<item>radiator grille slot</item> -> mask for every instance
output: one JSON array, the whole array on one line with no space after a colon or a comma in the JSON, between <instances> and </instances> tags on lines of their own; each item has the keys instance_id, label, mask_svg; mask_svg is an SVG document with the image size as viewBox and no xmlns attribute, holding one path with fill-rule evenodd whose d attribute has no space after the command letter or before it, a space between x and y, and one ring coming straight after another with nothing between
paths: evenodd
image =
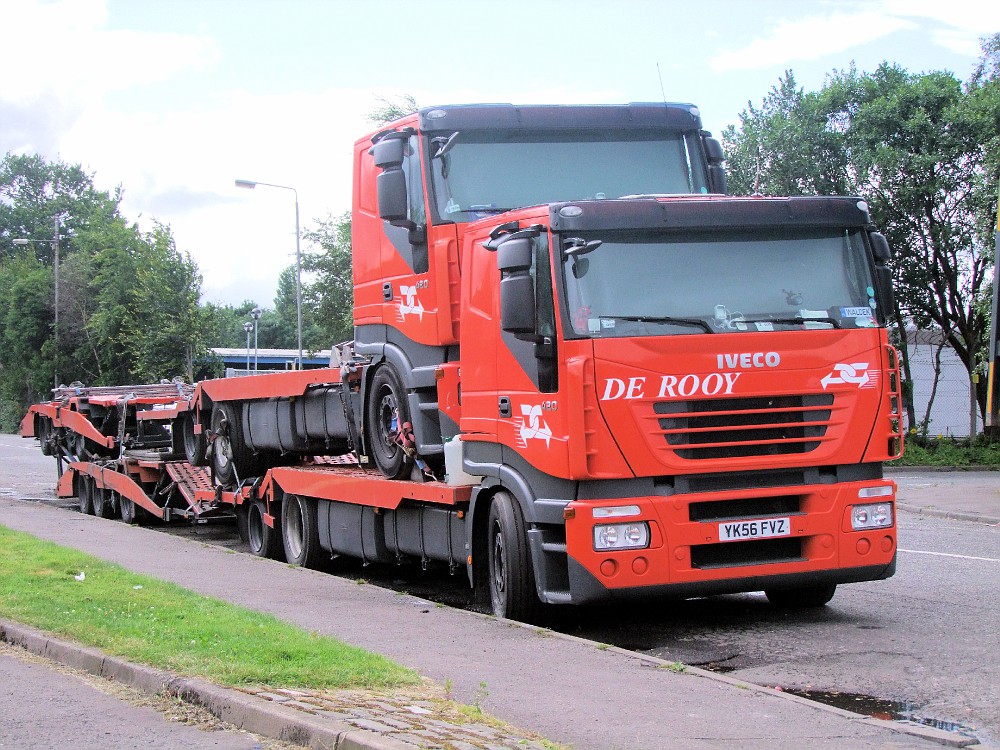
<instances>
[{"instance_id":1,"label":"radiator grille slot","mask_svg":"<svg viewBox=\"0 0 1000 750\"><path fill-rule=\"evenodd\" d=\"M744 566L797 561L802 561L802 538L781 538L749 541L697 545L691 547L691 561L692 567L701 569Z\"/></svg>"},{"instance_id":2,"label":"radiator grille slot","mask_svg":"<svg viewBox=\"0 0 1000 750\"><path fill-rule=\"evenodd\" d=\"M781 496L779 497L762 497L704 502L694 502L689 504L689 520L694 521L708 521L744 518L757 518L769 516L785 516L801 512L801 496Z\"/></svg>"},{"instance_id":3,"label":"radiator grille slot","mask_svg":"<svg viewBox=\"0 0 1000 750\"><path fill-rule=\"evenodd\" d=\"M654 403L654 410L666 442L679 458L697 460L805 453L816 449L824 438L831 421L834 394L809 394L767 397L712 399Z\"/></svg>"}]
</instances>

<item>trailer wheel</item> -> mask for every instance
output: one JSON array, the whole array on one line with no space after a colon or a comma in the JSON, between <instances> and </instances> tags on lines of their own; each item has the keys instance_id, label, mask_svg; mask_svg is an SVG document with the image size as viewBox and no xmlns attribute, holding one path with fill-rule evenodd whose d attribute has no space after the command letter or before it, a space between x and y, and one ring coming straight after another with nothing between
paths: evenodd
<instances>
[{"instance_id":1,"label":"trailer wheel","mask_svg":"<svg viewBox=\"0 0 1000 750\"><path fill-rule=\"evenodd\" d=\"M541 606L537 594L523 515L519 506L509 493L501 491L494 496L489 513L487 547L490 595L494 616L528 622L537 618Z\"/></svg>"},{"instance_id":2,"label":"trailer wheel","mask_svg":"<svg viewBox=\"0 0 1000 750\"><path fill-rule=\"evenodd\" d=\"M81 513L92 515L94 514L94 487L92 479L88 475L78 474L78 506Z\"/></svg>"},{"instance_id":3,"label":"trailer wheel","mask_svg":"<svg viewBox=\"0 0 1000 750\"><path fill-rule=\"evenodd\" d=\"M281 538L278 530L267 525L263 519L267 509L263 500L257 500L249 505L247 512L247 527L248 543L252 554L259 557L278 558L281 552Z\"/></svg>"},{"instance_id":4,"label":"trailer wheel","mask_svg":"<svg viewBox=\"0 0 1000 750\"><path fill-rule=\"evenodd\" d=\"M213 443L211 466L217 484L221 486L230 486L240 479L257 476L262 473L262 458L253 452L244 441L238 405L222 403L215 406L212 415L212 430L215 436Z\"/></svg>"},{"instance_id":5,"label":"trailer wheel","mask_svg":"<svg viewBox=\"0 0 1000 750\"><path fill-rule=\"evenodd\" d=\"M319 542L316 500L295 495L286 495L282 502L281 520L282 536L285 552L285 557L288 563L316 570L322 562L322 549Z\"/></svg>"},{"instance_id":6,"label":"trailer wheel","mask_svg":"<svg viewBox=\"0 0 1000 750\"><path fill-rule=\"evenodd\" d=\"M382 365L375 371L367 396L365 412L365 429L369 450L379 470L388 478L395 479L408 476L413 465L413 458L403 450L402 426L410 421L405 394L392 365Z\"/></svg>"},{"instance_id":7,"label":"trailer wheel","mask_svg":"<svg viewBox=\"0 0 1000 750\"><path fill-rule=\"evenodd\" d=\"M132 525L140 525L143 519L144 510L138 506L130 499L119 493L117 494L119 514L122 521L127 524Z\"/></svg>"},{"instance_id":8,"label":"trailer wheel","mask_svg":"<svg viewBox=\"0 0 1000 750\"><path fill-rule=\"evenodd\" d=\"M40 444L42 454L46 456L50 456L54 454L53 447L51 443L52 433L52 426L50 420L44 416L38 419L36 430L36 435Z\"/></svg>"},{"instance_id":9,"label":"trailer wheel","mask_svg":"<svg viewBox=\"0 0 1000 750\"><path fill-rule=\"evenodd\" d=\"M822 607L832 600L837 588L837 584L823 584L819 585L794 588L766 589L764 593L771 604L777 607L791 609L801 609Z\"/></svg>"},{"instance_id":10,"label":"trailer wheel","mask_svg":"<svg viewBox=\"0 0 1000 750\"><path fill-rule=\"evenodd\" d=\"M110 518L112 515L111 491L106 488L99 487L93 484L93 509L94 515L100 518Z\"/></svg>"},{"instance_id":11,"label":"trailer wheel","mask_svg":"<svg viewBox=\"0 0 1000 750\"><path fill-rule=\"evenodd\" d=\"M87 440L81 433L72 433L69 439L71 443L72 452L79 461L85 461L90 455L87 449Z\"/></svg>"},{"instance_id":12,"label":"trailer wheel","mask_svg":"<svg viewBox=\"0 0 1000 750\"><path fill-rule=\"evenodd\" d=\"M204 431L196 436L194 432L194 418L192 412L187 412L178 419L178 426L180 430L184 454L189 464L198 467L207 465L207 436Z\"/></svg>"}]
</instances>

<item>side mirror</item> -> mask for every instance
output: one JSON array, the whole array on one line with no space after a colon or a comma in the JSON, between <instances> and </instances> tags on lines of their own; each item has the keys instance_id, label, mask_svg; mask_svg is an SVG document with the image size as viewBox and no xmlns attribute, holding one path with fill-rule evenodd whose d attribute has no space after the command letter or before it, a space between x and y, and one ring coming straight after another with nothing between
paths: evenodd
<instances>
[{"instance_id":1,"label":"side mirror","mask_svg":"<svg viewBox=\"0 0 1000 750\"><path fill-rule=\"evenodd\" d=\"M883 316L887 319L895 313L896 307L893 288L892 273L885 265L880 264L875 267L875 280L883 308Z\"/></svg>"},{"instance_id":2,"label":"side mirror","mask_svg":"<svg viewBox=\"0 0 1000 750\"><path fill-rule=\"evenodd\" d=\"M725 160L725 156L720 142L715 138L707 136L703 138L707 160L710 165L721 165Z\"/></svg>"},{"instance_id":3,"label":"side mirror","mask_svg":"<svg viewBox=\"0 0 1000 750\"><path fill-rule=\"evenodd\" d=\"M501 330L521 336L536 334L536 308L534 288L534 281L529 274L522 274L501 279L500 285L501 317Z\"/></svg>"},{"instance_id":4,"label":"side mirror","mask_svg":"<svg viewBox=\"0 0 1000 750\"><path fill-rule=\"evenodd\" d=\"M381 139L371 147L370 152L373 157L375 166L382 169L398 168L403 164L405 139L390 136Z\"/></svg>"},{"instance_id":5,"label":"side mirror","mask_svg":"<svg viewBox=\"0 0 1000 750\"><path fill-rule=\"evenodd\" d=\"M498 267L501 272L507 272L526 271L530 270L532 259L532 247L530 238L524 237L523 238L511 239L501 244L498 249Z\"/></svg>"},{"instance_id":6,"label":"side mirror","mask_svg":"<svg viewBox=\"0 0 1000 750\"><path fill-rule=\"evenodd\" d=\"M382 219L391 223L404 222L408 224L408 205L405 176L402 170L398 167L388 170L378 175L377 180L378 206L379 214Z\"/></svg>"},{"instance_id":7,"label":"side mirror","mask_svg":"<svg viewBox=\"0 0 1000 750\"><path fill-rule=\"evenodd\" d=\"M501 329L520 337L534 337L537 325L534 280L530 274L533 250L532 238L525 236L514 237L501 241L497 248L497 263L502 276L500 284Z\"/></svg>"},{"instance_id":8,"label":"side mirror","mask_svg":"<svg viewBox=\"0 0 1000 750\"><path fill-rule=\"evenodd\" d=\"M877 232L873 232L869 234L873 255L878 264L883 264L889 261L892 256L891 250L884 235Z\"/></svg>"}]
</instances>

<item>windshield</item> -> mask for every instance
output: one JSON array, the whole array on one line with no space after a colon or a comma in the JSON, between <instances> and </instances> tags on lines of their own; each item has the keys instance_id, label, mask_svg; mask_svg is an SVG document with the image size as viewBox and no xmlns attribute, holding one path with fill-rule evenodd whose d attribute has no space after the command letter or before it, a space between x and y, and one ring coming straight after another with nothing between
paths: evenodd
<instances>
[{"instance_id":1,"label":"windshield","mask_svg":"<svg viewBox=\"0 0 1000 750\"><path fill-rule=\"evenodd\" d=\"M813 328L852 328L876 326L876 299L860 230L798 230L775 232L720 231L709 235L619 239L594 236L562 238L565 303L573 331L580 336L609 337L745 332Z\"/></svg>"},{"instance_id":2,"label":"windshield","mask_svg":"<svg viewBox=\"0 0 1000 750\"><path fill-rule=\"evenodd\" d=\"M686 194L707 192L697 134L647 130L555 131L463 131L431 139L430 145L433 199L441 219L465 222L515 208L569 200L609 199L638 194Z\"/></svg>"}]
</instances>

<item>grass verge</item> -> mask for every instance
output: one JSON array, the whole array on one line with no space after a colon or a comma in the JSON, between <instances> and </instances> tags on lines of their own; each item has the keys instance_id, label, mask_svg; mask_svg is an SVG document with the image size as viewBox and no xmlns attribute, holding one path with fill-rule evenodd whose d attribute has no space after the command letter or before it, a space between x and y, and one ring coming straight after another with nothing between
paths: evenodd
<instances>
[{"instance_id":1,"label":"grass verge","mask_svg":"<svg viewBox=\"0 0 1000 750\"><path fill-rule=\"evenodd\" d=\"M295 627L266 614L253 612L117 566L79 552L0 526L0 615L135 662L229 686L260 685L322 689L354 688L375 689L417 684L419 675L381 656Z\"/></svg>"}]
</instances>

